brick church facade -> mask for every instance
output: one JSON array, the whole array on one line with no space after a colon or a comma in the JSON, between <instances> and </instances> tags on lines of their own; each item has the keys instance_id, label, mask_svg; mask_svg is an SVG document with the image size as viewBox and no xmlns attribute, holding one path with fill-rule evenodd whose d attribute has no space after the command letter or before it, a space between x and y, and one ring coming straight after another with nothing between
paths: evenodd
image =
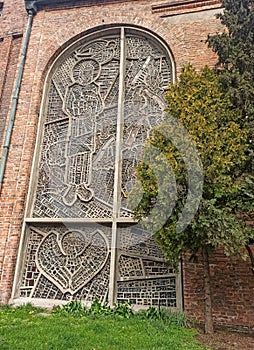
<instances>
[{"instance_id":1,"label":"brick church facade","mask_svg":"<svg viewBox=\"0 0 254 350\"><path fill-rule=\"evenodd\" d=\"M132 179L131 174L139 158L139 150L151 124L160 122L164 87L177 79L183 66L190 63L198 70L205 65L213 66L217 58L206 44L207 35L222 31L222 26L215 16L221 9L221 1L151 0L50 0L1 0L0 5L0 181L0 303L24 303L30 301L48 306L80 297L89 303L95 297L111 303L126 301L139 307L159 304L185 311L188 317L202 323L204 311L204 294L202 264L184 259L178 275L168 267L152 238L135 223L126 204L125 192ZM213 313L216 324L254 331L254 277L250 257L245 261L227 258L219 250L211 259L211 273L213 297ZM121 119L124 126L121 130Z\"/></svg>"}]
</instances>

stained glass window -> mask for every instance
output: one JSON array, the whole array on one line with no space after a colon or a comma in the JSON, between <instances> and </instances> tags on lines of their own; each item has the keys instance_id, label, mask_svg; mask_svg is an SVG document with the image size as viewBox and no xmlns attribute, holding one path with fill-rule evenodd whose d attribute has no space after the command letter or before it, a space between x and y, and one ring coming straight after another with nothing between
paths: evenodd
<instances>
[{"instance_id":1,"label":"stained glass window","mask_svg":"<svg viewBox=\"0 0 254 350\"><path fill-rule=\"evenodd\" d=\"M57 58L50 71L45 86L40 128L28 203L25 228L18 271L19 276L14 298L32 298L62 300L81 299L89 304L96 297L102 302L128 302L136 306L161 305L177 308L181 307L180 278L166 262L152 235L140 227L133 219L131 210L128 206L127 195L135 181L135 168L141 158L145 141L149 136L152 127L162 122L165 106L164 97L166 88L174 79L173 61L169 51L162 41L143 30L126 26L106 29L83 37L71 45Z\"/></svg>"}]
</instances>

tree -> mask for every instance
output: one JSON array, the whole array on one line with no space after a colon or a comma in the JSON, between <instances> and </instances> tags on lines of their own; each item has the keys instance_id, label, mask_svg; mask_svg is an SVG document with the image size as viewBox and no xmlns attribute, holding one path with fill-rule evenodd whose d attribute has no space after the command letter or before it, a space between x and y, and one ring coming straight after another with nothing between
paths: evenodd
<instances>
[{"instance_id":1,"label":"tree","mask_svg":"<svg viewBox=\"0 0 254 350\"><path fill-rule=\"evenodd\" d=\"M241 109L242 117L240 121L240 125L247 129L248 135L247 140L248 146L246 150L246 159L245 166L242 167L243 174L242 175L245 179L245 186L238 204L243 213L251 212L245 207L249 205L249 199L254 200L254 195L250 195L254 193L254 0L222 0L223 12L217 15L221 22L225 27L224 33L208 36L208 44L218 56L218 60L215 66L216 71L222 85L229 97L234 107ZM246 244L246 248L252 262L253 272L254 270L254 257L250 248ZM251 217L246 216L246 220L253 221L253 211Z\"/></svg>"},{"instance_id":2,"label":"tree","mask_svg":"<svg viewBox=\"0 0 254 350\"><path fill-rule=\"evenodd\" d=\"M208 36L208 44L218 56L216 67L219 74L221 83L229 96L234 106L242 110L242 115L241 124L248 129L248 156L246 166L247 171L253 174L254 168L253 160L254 146L254 0L222 0L223 12L217 15L221 22L225 27L224 33Z\"/></svg>"},{"instance_id":3,"label":"tree","mask_svg":"<svg viewBox=\"0 0 254 350\"><path fill-rule=\"evenodd\" d=\"M180 76L180 81L170 86L166 95L167 107L165 121L162 125L153 129L153 133L146 146L143 159L137 167L137 184L130 196L130 202L134 208L135 203L139 202L134 211L137 219L153 232L169 263L176 267L182 255L188 252L194 257L200 253L203 258L204 268L205 310L205 329L208 334L213 332L211 288L210 287L209 254L218 247L222 247L226 255L241 254L241 250L250 236L250 229L245 225L239 210L239 202L245 183L240 177L241 167L246 158L246 131L238 125L242 117L241 111L234 108L228 96L221 89L221 85L215 73L206 67L198 75L192 66L186 66ZM197 154L203 166L203 179L196 173L193 165L199 167L195 154ZM174 177L168 175L169 164L173 171ZM144 192L140 201L140 192L140 183ZM201 193L200 199L195 197L195 193ZM186 132L181 133L181 126ZM179 229L179 222L184 223Z\"/></svg>"}]
</instances>

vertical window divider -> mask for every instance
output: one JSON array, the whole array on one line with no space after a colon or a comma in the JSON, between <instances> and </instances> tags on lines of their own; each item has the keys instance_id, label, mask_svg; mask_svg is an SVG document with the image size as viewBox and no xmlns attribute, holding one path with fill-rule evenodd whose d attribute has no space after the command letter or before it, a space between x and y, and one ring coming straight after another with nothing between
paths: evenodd
<instances>
[{"instance_id":1,"label":"vertical window divider","mask_svg":"<svg viewBox=\"0 0 254 350\"><path fill-rule=\"evenodd\" d=\"M109 283L109 298L108 296L109 303L112 307L116 299L116 280L117 252L117 220L120 216L121 187L122 158L122 147L121 147L123 138L124 118L124 92L125 70L125 32L123 26L120 33L120 59L119 82L118 109L117 114L117 130L116 134L115 157L115 163L114 184L113 207L112 237L111 252L110 274Z\"/></svg>"}]
</instances>

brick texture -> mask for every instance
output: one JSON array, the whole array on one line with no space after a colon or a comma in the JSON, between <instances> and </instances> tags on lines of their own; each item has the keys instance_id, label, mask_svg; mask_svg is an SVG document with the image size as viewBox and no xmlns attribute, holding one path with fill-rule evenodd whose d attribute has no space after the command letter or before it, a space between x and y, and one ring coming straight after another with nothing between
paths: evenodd
<instances>
[{"instance_id":1,"label":"brick texture","mask_svg":"<svg viewBox=\"0 0 254 350\"><path fill-rule=\"evenodd\" d=\"M225 256L222 250L218 250L216 254L212 254L210 258L210 268L212 295L213 313L216 325L226 325L233 329L239 329L243 331L254 332L253 320L254 314L254 277L253 268L249 256L246 261L240 258L229 258ZM202 263L191 263L188 256L186 256L183 265L183 274L184 296L185 311L190 318L202 324L204 320L203 316L204 312L204 290L203 267ZM254 245L250 247L254 255Z\"/></svg>"},{"instance_id":2,"label":"brick texture","mask_svg":"<svg viewBox=\"0 0 254 350\"><path fill-rule=\"evenodd\" d=\"M198 70L206 64L212 66L216 60L215 56L207 46L205 42L208 34L213 34L223 29L214 16L213 10L202 11L202 14L188 9L188 13L178 13L173 16L163 16L163 11L152 11L152 6L167 2L143 0L142 1L100 2L93 1L92 6L84 6L50 10L42 10L37 13L34 19L27 55L7 165L1 194L0 209L0 274L1 278L0 291L0 303L8 302L11 294L18 247L21 235L26 201L36 138L43 87L46 75L54 59L68 44L94 28L102 28L108 25L117 24L129 24L147 29L155 33L168 44L174 57L177 76L186 63L192 63ZM211 261L212 265L214 296L214 314L218 323L223 324L230 324L250 328L254 322L253 289L253 275L247 262L226 259L220 251ZM20 50L23 39L19 37L15 39L17 33L23 34L27 17L22 0L5 1L3 11L0 21L1 40L0 45L0 94L1 98L0 113L1 122L0 133L1 138L0 145L4 136L15 76L17 72ZM192 318L202 322L203 298L202 265L195 265L185 260L183 277L184 289L185 311Z\"/></svg>"},{"instance_id":3,"label":"brick texture","mask_svg":"<svg viewBox=\"0 0 254 350\"><path fill-rule=\"evenodd\" d=\"M22 37L13 38L12 36L7 36L4 40L0 42L0 100L0 146L3 140L3 138L5 125L11 102L12 92L14 84L14 80L17 67L21 45Z\"/></svg>"}]
</instances>

